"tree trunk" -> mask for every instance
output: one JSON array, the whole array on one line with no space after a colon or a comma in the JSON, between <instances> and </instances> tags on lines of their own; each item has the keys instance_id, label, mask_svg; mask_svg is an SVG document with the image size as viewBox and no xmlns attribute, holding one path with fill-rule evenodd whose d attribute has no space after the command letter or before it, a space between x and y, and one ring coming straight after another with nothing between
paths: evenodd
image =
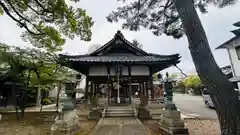
<instances>
[{"instance_id":1,"label":"tree trunk","mask_svg":"<svg viewBox=\"0 0 240 135\"><path fill-rule=\"evenodd\" d=\"M56 102L57 111L59 111L59 101L61 88L61 82L59 82L57 90L57 104Z\"/></svg>"},{"instance_id":2,"label":"tree trunk","mask_svg":"<svg viewBox=\"0 0 240 135\"><path fill-rule=\"evenodd\" d=\"M17 120L21 120L20 119L19 115L18 110L17 100L15 91L16 87L16 85L13 81L12 84L12 93L14 105L16 113L16 116Z\"/></svg>"},{"instance_id":3,"label":"tree trunk","mask_svg":"<svg viewBox=\"0 0 240 135\"><path fill-rule=\"evenodd\" d=\"M41 106L41 90L39 84L37 90L37 95L36 104L38 107Z\"/></svg>"},{"instance_id":4,"label":"tree trunk","mask_svg":"<svg viewBox=\"0 0 240 135\"><path fill-rule=\"evenodd\" d=\"M192 58L197 72L201 79L201 80L206 87L216 108L216 110L219 120L221 128L221 135L240 135L240 108L239 95L234 89L233 84L229 82L227 77L223 74L221 70L218 66L213 56L207 39L206 34L196 11L193 0L175 0L174 3L177 10L183 23L183 26L187 37Z\"/></svg>"}]
</instances>

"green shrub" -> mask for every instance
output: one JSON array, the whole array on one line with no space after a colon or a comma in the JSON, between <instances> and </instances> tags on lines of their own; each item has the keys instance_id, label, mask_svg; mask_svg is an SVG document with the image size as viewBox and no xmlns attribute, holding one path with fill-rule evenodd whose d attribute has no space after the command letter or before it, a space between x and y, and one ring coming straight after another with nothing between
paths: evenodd
<instances>
[{"instance_id":1,"label":"green shrub","mask_svg":"<svg viewBox=\"0 0 240 135\"><path fill-rule=\"evenodd\" d=\"M51 104L52 103L50 99L46 98L42 100L42 104L45 105Z\"/></svg>"}]
</instances>

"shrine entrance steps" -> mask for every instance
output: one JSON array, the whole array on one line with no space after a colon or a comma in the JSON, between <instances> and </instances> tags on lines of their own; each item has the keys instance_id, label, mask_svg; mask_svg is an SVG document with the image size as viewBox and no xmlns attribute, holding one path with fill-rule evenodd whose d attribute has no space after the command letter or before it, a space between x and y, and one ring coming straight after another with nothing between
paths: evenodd
<instances>
[{"instance_id":1,"label":"shrine entrance steps","mask_svg":"<svg viewBox=\"0 0 240 135\"><path fill-rule=\"evenodd\" d=\"M105 118L113 118L126 117L130 117L134 118L135 115L133 107L130 105L128 106L108 106L105 110Z\"/></svg>"}]
</instances>

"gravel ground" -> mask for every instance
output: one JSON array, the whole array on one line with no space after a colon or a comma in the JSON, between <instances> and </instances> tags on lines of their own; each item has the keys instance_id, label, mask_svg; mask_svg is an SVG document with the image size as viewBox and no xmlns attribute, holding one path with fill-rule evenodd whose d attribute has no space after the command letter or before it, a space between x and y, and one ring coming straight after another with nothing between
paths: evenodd
<instances>
[{"instance_id":1,"label":"gravel ground","mask_svg":"<svg viewBox=\"0 0 240 135\"><path fill-rule=\"evenodd\" d=\"M97 122L95 121L90 121L86 120L84 121L80 121L80 124L81 128L79 132L80 135L89 135L95 126Z\"/></svg>"},{"instance_id":2,"label":"gravel ground","mask_svg":"<svg viewBox=\"0 0 240 135\"><path fill-rule=\"evenodd\" d=\"M36 114L38 113L32 114L25 114L25 118L21 120L16 120L16 117L14 112L13 114L9 114L3 115L3 118L1 122L0 120L0 135L50 135L50 129L53 122L44 122L44 119L50 117L51 117L55 114Z\"/></svg>"},{"instance_id":3,"label":"gravel ground","mask_svg":"<svg viewBox=\"0 0 240 135\"><path fill-rule=\"evenodd\" d=\"M219 135L220 133L220 129L219 125L218 120L202 120L190 119L186 119L185 122L186 126L189 130L189 135ZM159 129L159 125L158 125L157 121L153 120L150 120L146 121L142 121L145 126L149 128L149 129L152 134L153 135L167 135L167 133Z\"/></svg>"},{"instance_id":4,"label":"gravel ground","mask_svg":"<svg viewBox=\"0 0 240 135\"><path fill-rule=\"evenodd\" d=\"M25 118L22 120L17 121L16 118L15 114L6 115L3 115L3 119L4 120L0 121L0 135L50 135L51 131L50 130L53 123L54 125L54 122L44 122L44 119L47 117L52 117L52 114L45 114L41 115L37 114L32 115L30 114L25 114ZM96 121L89 121L85 119L87 118L82 118L79 122L81 128L79 134L82 135L88 135L92 130L96 124Z\"/></svg>"},{"instance_id":5,"label":"gravel ground","mask_svg":"<svg viewBox=\"0 0 240 135\"><path fill-rule=\"evenodd\" d=\"M192 135L220 135L220 128L218 120L195 120L187 119L189 120L185 120L186 127L189 129L189 134Z\"/></svg>"},{"instance_id":6,"label":"gravel ground","mask_svg":"<svg viewBox=\"0 0 240 135\"><path fill-rule=\"evenodd\" d=\"M157 121L155 120L142 120L144 121L140 121L148 128L149 132L150 135L168 135L168 134L160 129Z\"/></svg>"}]
</instances>

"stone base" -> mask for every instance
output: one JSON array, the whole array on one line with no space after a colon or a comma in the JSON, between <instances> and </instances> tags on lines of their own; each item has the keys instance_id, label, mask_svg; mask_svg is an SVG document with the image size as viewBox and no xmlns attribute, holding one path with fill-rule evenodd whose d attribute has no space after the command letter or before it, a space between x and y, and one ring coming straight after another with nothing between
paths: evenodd
<instances>
[{"instance_id":1,"label":"stone base","mask_svg":"<svg viewBox=\"0 0 240 135\"><path fill-rule=\"evenodd\" d=\"M61 120L57 120L53 126L52 125L51 131L51 135L74 135L79 132L80 128L79 124L78 123L78 119L74 119L72 120L67 120L69 121Z\"/></svg>"},{"instance_id":2,"label":"stone base","mask_svg":"<svg viewBox=\"0 0 240 135\"><path fill-rule=\"evenodd\" d=\"M151 119L150 111L144 106L139 106L138 114L138 118L141 119Z\"/></svg>"},{"instance_id":3,"label":"stone base","mask_svg":"<svg viewBox=\"0 0 240 135\"><path fill-rule=\"evenodd\" d=\"M162 120L158 123L171 127L180 127L180 128L184 127L184 123L183 120L180 119L168 118L164 116L162 116L161 119Z\"/></svg>"},{"instance_id":4,"label":"stone base","mask_svg":"<svg viewBox=\"0 0 240 135\"><path fill-rule=\"evenodd\" d=\"M102 113L101 110L97 109L98 110L93 110L89 112L89 114L88 119L91 120L98 120L102 117Z\"/></svg>"},{"instance_id":5,"label":"stone base","mask_svg":"<svg viewBox=\"0 0 240 135\"><path fill-rule=\"evenodd\" d=\"M188 135L188 129L185 128L184 122L181 118L180 113L180 111L174 110L165 110L164 109L163 114L159 123L161 129L172 135L178 135L176 134L181 135L179 134L184 135Z\"/></svg>"},{"instance_id":6,"label":"stone base","mask_svg":"<svg viewBox=\"0 0 240 135\"><path fill-rule=\"evenodd\" d=\"M181 115L180 111L174 110L163 110L162 112L163 116L168 118L175 119L181 119Z\"/></svg>"}]
</instances>

